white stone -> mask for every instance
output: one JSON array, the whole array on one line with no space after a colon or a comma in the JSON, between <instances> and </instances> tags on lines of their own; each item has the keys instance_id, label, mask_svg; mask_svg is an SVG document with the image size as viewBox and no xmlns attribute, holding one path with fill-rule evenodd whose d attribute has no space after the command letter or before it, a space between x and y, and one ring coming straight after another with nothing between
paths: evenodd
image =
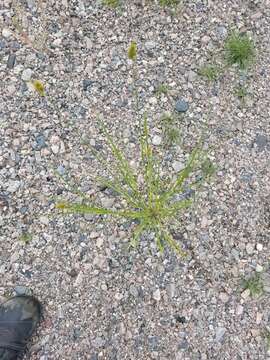
<instances>
[{"instance_id":1,"label":"white stone","mask_svg":"<svg viewBox=\"0 0 270 360\"><path fill-rule=\"evenodd\" d=\"M20 181L11 180L8 182L8 186L7 191L13 193L17 191L19 189L20 185Z\"/></svg>"},{"instance_id":2,"label":"white stone","mask_svg":"<svg viewBox=\"0 0 270 360\"><path fill-rule=\"evenodd\" d=\"M153 299L157 301L158 303L161 299L161 294L159 289L158 289L154 291L153 294Z\"/></svg>"},{"instance_id":3,"label":"white stone","mask_svg":"<svg viewBox=\"0 0 270 360\"><path fill-rule=\"evenodd\" d=\"M45 216L41 216L40 218L40 222L45 225L48 225L49 223L49 218Z\"/></svg>"},{"instance_id":4,"label":"white stone","mask_svg":"<svg viewBox=\"0 0 270 360\"><path fill-rule=\"evenodd\" d=\"M182 171L180 170L184 169L185 166L183 162L179 161L174 161L172 164L173 169L177 172Z\"/></svg>"},{"instance_id":5,"label":"white stone","mask_svg":"<svg viewBox=\"0 0 270 360\"><path fill-rule=\"evenodd\" d=\"M91 232L89 237L91 238L89 239L95 239L99 237L99 233L97 232L93 231Z\"/></svg>"},{"instance_id":6,"label":"white stone","mask_svg":"<svg viewBox=\"0 0 270 360\"><path fill-rule=\"evenodd\" d=\"M102 238L98 238L96 242L97 247L101 248L102 247L104 242Z\"/></svg>"},{"instance_id":7,"label":"white stone","mask_svg":"<svg viewBox=\"0 0 270 360\"><path fill-rule=\"evenodd\" d=\"M256 248L258 251L262 251L263 249L263 245L260 243L259 242L256 246Z\"/></svg>"},{"instance_id":8,"label":"white stone","mask_svg":"<svg viewBox=\"0 0 270 360\"><path fill-rule=\"evenodd\" d=\"M248 243L246 246L246 251L248 255L252 255L254 250L254 248L253 244Z\"/></svg>"},{"instance_id":9,"label":"white stone","mask_svg":"<svg viewBox=\"0 0 270 360\"><path fill-rule=\"evenodd\" d=\"M30 80L32 76L32 72L33 73L31 69L27 69L23 70L23 71L21 76L22 80L26 81L30 81Z\"/></svg>"},{"instance_id":10,"label":"white stone","mask_svg":"<svg viewBox=\"0 0 270 360\"><path fill-rule=\"evenodd\" d=\"M240 314L241 316L244 310L244 307L242 305L238 305L236 309L236 315L240 316Z\"/></svg>"},{"instance_id":11,"label":"white stone","mask_svg":"<svg viewBox=\"0 0 270 360\"><path fill-rule=\"evenodd\" d=\"M59 145L55 145L55 144L51 146L52 151L55 155L56 154L59 152Z\"/></svg>"},{"instance_id":12,"label":"white stone","mask_svg":"<svg viewBox=\"0 0 270 360\"><path fill-rule=\"evenodd\" d=\"M157 146L161 144L162 140L161 136L157 135L155 135L152 140L153 145Z\"/></svg>"},{"instance_id":13,"label":"white stone","mask_svg":"<svg viewBox=\"0 0 270 360\"><path fill-rule=\"evenodd\" d=\"M256 272L260 272L258 273L263 272L263 266L262 266L259 264L257 264L256 267Z\"/></svg>"},{"instance_id":14,"label":"white stone","mask_svg":"<svg viewBox=\"0 0 270 360\"><path fill-rule=\"evenodd\" d=\"M8 38L13 35L12 34L12 33L9 29L5 28L2 30L2 35L4 38Z\"/></svg>"},{"instance_id":15,"label":"white stone","mask_svg":"<svg viewBox=\"0 0 270 360\"><path fill-rule=\"evenodd\" d=\"M251 290L248 289L244 290L241 294L241 296L243 299L247 299L250 295L250 291Z\"/></svg>"}]
</instances>

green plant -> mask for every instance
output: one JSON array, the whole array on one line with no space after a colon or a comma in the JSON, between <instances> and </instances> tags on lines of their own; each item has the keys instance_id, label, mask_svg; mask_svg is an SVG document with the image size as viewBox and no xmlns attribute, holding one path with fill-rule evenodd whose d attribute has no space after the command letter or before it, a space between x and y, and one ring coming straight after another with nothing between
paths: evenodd
<instances>
[{"instance_id":1,"label":"green plant","mask_svg":"<svg viewBox=\"0 0 270 360\"><path fill-rule=\"evenodd\" d=\"M264 290L263 289L263 284L261 278L260 273L255 273L254 275L249 278L244 280L243 282L243 286L244 290L249 289L250 293L252 297L257 297L263 294Z\"/></svg>"},{"instance_id":2,"label":"green plant","mask_svg":"<svg viewBox=\"0 0 270 360\"><path fill-rule=\"evenodd\" d=\"M262 334L266 341L266 345L267 351L270 351L270 328L268 327L266 327L263 332L263 334Z\"/></svg>"},{"instance_id":3,"label":"green plant","mask_svg":"<svg viewBox=\"0 0 270 360\"><path fill-rule=\"evenodd\" d=\"M241 69L247 68L252 62L255 56L255 49L253 41L246 35L234 32L226 39L225 45L226 57L229 65L238 64Z\"/></svg>"},{"instance_id":4,"label":"green plant","mask_svg":"<svg viewBox=\"0 0 270 360\"><path fill-rule=\"evenodd\" d=\"M180 4L180 0L159 0L159 4L162 6L175 6L179 4Z\"/></svg>"},{"instance_id":5,"label":"green plant","mask_svg":"<svg viewBox=\"0 0 270 360\"><path fill-rule=\"evenodd\" d=\"M113 8L118 8L116 7L120 6L120 0L103 0L103 4L106 6Z\"/></svg>"},{"instance_id":6,"label":"green plant","mask_svg":"<svg viewBox=\"0 0 270 360\"><path fill-rule=\"evenodd\" d=\"M248 95L248 91L247 91L246 87L242 86L244 85L239 85L235 90L235 95L242 101L244 101L246 96Z\"/></svg>"},{"instance_id":7,"label":"green plant","mask_svg":"<svg viewBox=\"0 0 270 360\"><path fill-rule=\"evenodd\" d=\"M31 234L27 232L23 232L21 236L20 237L20 241L24 243L24 244L28 244L32 239L32 235Z\"/></svg>"},{"instance_id":8,"label":"green plant","mask_svg":"<svg viewBox=\"0 0 270 360\"><path fill-rule=\"evenodd\" d=\"M165 143L167 146L171 146L177 143L180 139L180 132L176 125L176 121L174 117L170 114L164 114L161 118L161 124L164 135Z\"/></svg>"},{"instance_id":9,"label":"green plant","mask_svg":"<svg viewBox=\"0 0 270 360\"><path fill-rule=\"evenodd\" d=\"M169 87L165 84L159 84L155 90L155 94L160 98L162 94L167 95L169 91Z\"/></svg>"},{"instance_id":10,"label":"green plant","mask_svg":"<svg viewBox=\"0 0 270 360\"><path fill-rule=\"evenodd\" d=\"M218 76L219 76L220 70L216 65L205 65L198 70L198 74L203 77L207 78L210 82L211 81L217 80Z\"/></svg>"}]
</instances>

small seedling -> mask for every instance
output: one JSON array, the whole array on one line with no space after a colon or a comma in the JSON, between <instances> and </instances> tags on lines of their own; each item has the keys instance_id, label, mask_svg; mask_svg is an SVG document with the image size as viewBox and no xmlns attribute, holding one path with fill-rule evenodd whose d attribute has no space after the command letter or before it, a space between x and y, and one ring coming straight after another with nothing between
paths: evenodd
<instances>
[{"instance_id":1,"label":"small seedling","mask_svg":"<svg viewBox=\"0 0 270 360\"><path fill-rule=\"evenodd\" d=\"M42 97L46 96L45 95L45 88L43 84L40 80L32 80L31 85L32 85L34 90Z\"/></svg>"},{"instance_id":2,"label":"small seedling","mask_svg":"<svg viewBox=\"0 0 270 360\"><path fill-rule=\"evenodd\" d=\"M248 94L247 90L244 86L240 85L236 88L235 93L235 95L242 101L244 101L245 98Z\"/></svg>"},{"instance_id":3,"label":"small seedling","mask_svg":"<svg viewBox=\"0 0 270 360\"><path fill-rule=\"evenodd\" d=\"M226 57L229 65L237 64L241 69L245 69L253 62L255 55L255 49L253 41L246 35L238 33L232 33L227 39L225 45Z\"/></svg>"},{"instance_id":4,"label":"small seedling","mask_svg":"<svg viewBox=\"0 0 270 360\"><path fill-rule=\"evenodd\" d=\"M169 87L165 84L159 84L155 90L155 94L160 98L162 94L167 95L169 91Z\"/></svg>"},{"instance_id":5,"label":"small seedling","mask_svg":"<svg viewBox=\"0 0 270 360\"><path fill-rule=\"evenodd\" d=\"M258 297L263 294L264 290L263 289L263 285L260 274L258 272L251 277L243 281L243 286L244 290L249 289L252 297Z\"/></svg>"},{"instance_id":6,"label":"small seedling","mask_svg":"<svg viewBox=\"0 0 270 360\"><path fill-rule=\"evenodd\" d=\"M180 0L159 0L159 4L162 6L176 6L180 4Z\"/></svg>"},{"instance_id":7,"label":"small seedling","mask_svg":"<svg viewBox=\"0 0 270 360\"><path fill-rule=\"evenodd\" d=\"M265 338L267 351L270 351L270 329L268 326L263 332L263 337Z\"/></svg>"},{"instance_id":8,"label":"small seedling","mask_svg":"<svg viewBox=\"0 0 270 360\"><path fill-rule=\"evenodd\" d=\"M103 4L106 6L113 8L118 8L116 7L120 6L120 0L103 0Z\"/></svg>"},{"instance_id":9,"label":"small seedling","mask_svg":"<svg viewBox=\"0 0 270 360\"><path fill-rule=\"evenodd\" d=\"M24 244L28 244L32 239L32 235L30 233L26 232L24 232L20 237L20 241L24 243Z\"/></svg>"},{"instance_id":10,"label":"small seedling","mask_svg":"<svg viewBox=\"0 0 270 360\"><path fill-rule=\"evenodd\" d=\"M199 75L206 78L206 79L210 81L214 81L218 78L220 70L217 66L213 65L206 65L202 67L201 67L198 72Z\"/></svg>"}]
</instances>

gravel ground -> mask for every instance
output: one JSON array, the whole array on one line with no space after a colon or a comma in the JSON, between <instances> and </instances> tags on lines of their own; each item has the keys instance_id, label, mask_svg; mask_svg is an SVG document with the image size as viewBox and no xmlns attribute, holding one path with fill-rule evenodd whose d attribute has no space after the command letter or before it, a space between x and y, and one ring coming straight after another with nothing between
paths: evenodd
<instances>
[{"instance_id":1,"label":"gravel ground","mask_svg":"<svg viewBox=\"0 0 270 360\"><path fill-rule=\"evenodd\" d=\"M2 0L0 10L0 255L0 300L11 294L32 292L44 303L44 320L29 349L27 358L44 360L99 359L178 359L257 360L270 358L264 333L270 322L269 304L270 282L269 257L270 215L270 178L269 174L270 134L269 112L270 54L270 1L221 0L217 1L184 1L176 12L142 1L131 1L120 10L114 11L100 5L100 1L83 0L41 1L27 0L19 2ZM107 191L101 191L90 177L100 170L100 165L85 146L89 143L101 151L105 145L97 130L96 116L101 113L114 137L119 140L135 167L138 156L138 135L132 107L131 65L125 54L131 39L138 43L138 81L141 112L147 111L155 150L164 156L165 171L174 172L205 128L207 133L206 147L218 168L216 175L209 186L205 188L197 205L183 216L183 227L175 235L190 254L186 260L180 260L170 251L159 254L150 235L143 238L138 249L128 250L130 227L128 223L115 223L90 216L63 216L54 209L55 197L72 198L56 173L73 179L83 193L97 197L107 206L117 205L117 198ZM257 50L256 63L246 72L239 73L236 67L228 68L214 84L197 75L198 68L208 60L221 62L224 39L233 28L245 31L254 38ZM164 111L174 111L175 104L184 105L185 111L176 118L182 134L182 145L166 149L159 119ZM241 280L257 272L262 274L264 291L260 297L253 297L241 287ZM27 86L29 79L40 79L46 86L46 96L42 99ZM235 96L235 88L239 83L248 87L248 94L244 103ZM170 97L155 94L156 86L162 83L169 85Z\"/></svg>"}]
</instances>

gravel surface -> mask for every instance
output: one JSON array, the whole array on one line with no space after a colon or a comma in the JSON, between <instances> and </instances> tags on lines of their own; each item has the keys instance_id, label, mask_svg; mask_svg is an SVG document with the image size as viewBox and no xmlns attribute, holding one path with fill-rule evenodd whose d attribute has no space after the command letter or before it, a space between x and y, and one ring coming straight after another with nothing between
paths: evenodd
<instances>
[{"instance_id":1,"label":"gravel surface","mask_svg":"<svg viewBox=\"0 0 270 360\"><path fill-rule=\"evenodd\" d=\"M269 249L270 225L270 126L269 119L270 47L270 1L221 0L217 1L184 1L176 11L162 8L150 1L130 1L119 10L110 10L94 0L18 1L2 0L0 8L0 276L0 301L12 294L34 293L44 304L44 320L30 346L27 358L44 360L101 359L219 360L270 359L264 330L270 326L269 299L270 290ZM128 249L131 227L129 223L118 223L91 216L63 216L54 209L55 198L76 199L57 175L68 177L87 195L97 197L104 206L118 206L118 199L112 192L98 188L91 176L103 171L86 146L91 143L99 152L107 149L97 127L97 115L104 118L114 138L119 140L135 168L138 160L138 134L132 104L132 68L126 54L131 39L138 43L138 82L141 114L147 110L154 149L163 156L165 171L174 172L181 168L186 155L205 130L207 135L205 146L219 169L210 185L204 189L197 204L183 216L183 227L174 235L190 255L185 259L179 259L169 250L159 254L150 235L143 237L137 250ZM224 39L233 28L248 33L255 41L257 52L256 61L247 72L241 72L235 67L227 68L215 83L198 76L198 68L208 62L222 63ZM174 113L181 135L181 146L165 147L160 118L165 111ZM249 289L241 287L242 280L257 273L262 274L264 291L259 297L252 297ZM33 78L44 82L46 97L40 97L28 84ZM235 96L235 89L240 83L249 89L244 102ZM168 84L169 96L155 92L158 84Z\"/></svg>"}]
</instances>

